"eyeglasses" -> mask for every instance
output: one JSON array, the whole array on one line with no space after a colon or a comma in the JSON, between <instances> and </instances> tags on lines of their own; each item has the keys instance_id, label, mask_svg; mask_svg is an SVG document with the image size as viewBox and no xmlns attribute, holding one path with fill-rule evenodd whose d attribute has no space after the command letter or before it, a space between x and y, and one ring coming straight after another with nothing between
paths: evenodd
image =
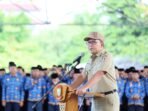
<instances>
[{"instance_id":1,"label":"eyeglasses","mask_svg":"<svg viewBox=\"0 0 148 111\"><path fill-rule=\"evenodd\" d=\"M96 42L100 39L95 39L97 40L90 40L86 42L87 45L91 45L89 44L94 45L98 43Z\"/></svg>"}]
</instances>

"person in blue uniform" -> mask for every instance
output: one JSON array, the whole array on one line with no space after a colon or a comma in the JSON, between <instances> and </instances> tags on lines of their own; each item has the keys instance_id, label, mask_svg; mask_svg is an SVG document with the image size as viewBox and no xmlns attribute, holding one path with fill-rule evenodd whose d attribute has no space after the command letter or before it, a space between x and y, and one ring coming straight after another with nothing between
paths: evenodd
<instances>
[{"instance_id":1,"label":"person in blue uniform","mask_svg":"<svg viewBox=\"0 0 148 111\"><path fill-rule=\"evenodd\" d=\"M39 66L38 64L41 76L45 81L47 83L49 80L48 73L49 73L47 68L43 68L40 64ZM48 109L48 101L46 97L44 100L43 107L43 111L47 111Z\"/></svg>"},{"instance_id":2,"label":"person in blue uniform","mask_svg":"<svg viewBox=\"0 0 148 111\"><path fill-rule=\"evenodd\" d=\"M119 71L122 69L117 69L116 67L116 72L117 70L116 74L117 73L118 76L117 77L118 92L120 99L120 111L123 111L123 102L122 97L123 99L125 85L125 81L122 77L122 75L118 75L118 73L120 74L122 74L118 72ZM124 71L124 70L123 69L123 71Z\"/></svg>"},{"instance_id":3,"label":"person in blue uniform","mask_svg":"<svg viewBox=\"0 0 148 111\"><path fill-rule=\"evenodd\" d=\"M58 74L60 81L66 83L66 84L70 84L71 83L71 79L72 79L70 75L68 74L66 74L66 73L62 66L60 65L56 66L55 65L52 69L52 72L54 72ZM49 77L49 83L51 81Z\"/></svg>"},{"instance_id":4,"label":"person in blue uniform","mask_svg":"<svg viewBox=\"0 0 148 111\"><path fill-rule=\"evenodd\" d=\"M46 81L47 83L49 81L49 77L48 76L49 72L47 68L43 68L42 71L43 69L44 75L43 77Z\"/></svg>"},{"instance_id":5,"label":"person in blue uniform","mask_svg":"<svg viewBox=\"0 0 148 111\"><path fill-rule=\"evenodd\" d=\"M146 96L148 96L148 66L145 66L144 69L145 80L145 84Z\"/></svg>"},{"instance_id":6,"label":"person in blue uniform","mask_svg":"<svg viewBox=\"0 0 148 111\"><path fill-rule=\"evenodd\" d=\"M1 68L0 71L0 76L3 76L6 72L7 71L3 68Z\"/></svg>"},{"instance_id":7,"label":"person in blue uniform","mask_svg":"<svg viewBox=\"0 0 148 111\"><path fill-rule=\"evenodd\" d=\"M46 92L46 83L44 79L40 76L40 72L38 68L39 67L32 67L31 76L32 77L28 77L26 80L25 86L25 90L29 91L28 92L28 98L27 111L35 111L33 110L39 111L43 111L43 103L41 102L34 108L36 109L32 109L32 107L35 103L39 101Z\"/></svg>"},{"instance_id":8,"label":"person in blue uniform","mask_svg":"<svg viewBox=\"0 0 148 111\"><path fill-rule=\"evenodd\" d=\"M24 80L24 84L25 84L27 76L26 75L25 70L22 66L18 66L17 68L17 72L22 76ZM26 111L27 109L27 98L28 94L27 96L27 91L23 91L25 92L24 97L24 105L21 109L21 111Z\"/></svg>"},{"instance_id":9,"label":"person in blue uniform","mask_svg":"<svg viewBox=\"0 0 148 111\"><path fill-rule=\"evenodd\" d=\"M145 91L144 84L141 80L140 82L138 71L133 71L132 75L131 76L131 81L129 81L126 87L126 95L128 99L128 111L144 111L144 103Z\"/></svg>"},{"instance_id":10,"label":"person in blue uniform","mask_svg":"<svg viewBox=\"0 0 148 111\"><path fill-rule=\"evenodd\" d=\"M22 66L18 66L17 69L17 71L20 75L25 76L25 71L23 67Z\"/></svg>"},{"instance_id":11,"label":"person in blue uniform","mask_svg":"<svg viewBox=\"0 0 148 111\"><path fill-rule=\"evenodd\" d=\"M9 65L9 70L10 72L8 74L4 75L2 84L2 104L5 108L5 111L20 111L20 107L22 107L24 103L24 93L23 84L23 80L22 76L20 76L17 72L16 64L14 62L10 62Z\"/></svg>"},{"instance_id":12,"label":"person in blue uniform","mask_svg":"<svg viewBox=\"0 0 148 111\"><path fill-rule=\"evenodd\" d=\"M2 81L3 77L6 72L4 68L1 68L0 71L0 100L2 100ZM2 102L0 102L0 111L4 111L4 108L2 106Z\"/></svg>"},{"instance_id":13,"label":"person in blue uniform","mask_svg":"<svg viewBox=\"0 0 148 111\"><path fill-rule=\"evenodd\" d=\"M47 90L49 91L48 98L48 111L59 111L59 107L58 102L54 96L53 95L53 88L60 80L59 75L56 73L52 73L50 77L51 78L51 82L48 82L47 85Z\"/></svg>"},{"instance_id":14,"label":"person in blue uniform","mask_svg":"<svg viewBox=\"0 0 148 111\"><path fill-rule=\"evenodd\" d=\"M148 66L144 66L144 68L143 72L145 77L144 80L145 89L146 93L145 102L145 111L148 111Z\"/></svg>"},{"instance_id":15,"label":"person in blue uniform","mask_svg":"<svg viewBox=\"0 0 148 111\"><path fill-rule=\"evenodd\" d=\"M78 96L78 106L80 110L81 111L90 111L91 109L91 103L90 98L83 98L82 96ZM74 68L73 71L72 82L73 82L77 79L80 74L82 74L83 71L78 68ZM80 87L84 85L87 81L85 81L82 85L78 86ZM89 90L88 89L88 91L89 91Z\"/></svg>"},{"instance_id":16,"label":"person in blue uniform","mask_svg":"<svg viewBox=\"0 0 148 111\"><path fill-rule=\"evenodd\" d=\"M122 99L122 106L120 110L125 111L129 110L128 109L128 100L125 93L126 87L128 85L128 81L132 80L131 79L131 75L132 71L130 68L126 68L128 69L125 69L125 76L121 79L123 79L125 83L124 87L124 91Z\"/></svg>"}]
</instances>

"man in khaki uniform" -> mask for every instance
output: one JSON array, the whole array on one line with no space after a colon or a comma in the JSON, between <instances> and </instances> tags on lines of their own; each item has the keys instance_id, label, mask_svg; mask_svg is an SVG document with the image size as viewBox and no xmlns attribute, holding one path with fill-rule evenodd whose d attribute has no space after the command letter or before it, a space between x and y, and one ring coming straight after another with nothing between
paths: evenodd
<instances>
[{"instance_id":1,"label":"man in khaki uniform","mask_svg":"<svg viewBox=\"0 0 148 111\"><path fill-rule=\"evenodd\" d=\"M84 39L86 42L88 46L88 48L92 55L84 70L84 72L82 76L81 74L75 82L71 85L71 87L76 88L81 84L87 79L88 79L88 82L82 87L78 89L77 89L76 93L79 95L80 94L85 94L88 88L89 90L90 88L91 92L102 92L106 95L105 96L104 98L94 98L92 102L92 111L119 111L119 98L117 92L116 74L115 69L111 55L104 49L104 37L100 34L96 32L91 32L89 36Z\"/></svg>"}]
</instances>

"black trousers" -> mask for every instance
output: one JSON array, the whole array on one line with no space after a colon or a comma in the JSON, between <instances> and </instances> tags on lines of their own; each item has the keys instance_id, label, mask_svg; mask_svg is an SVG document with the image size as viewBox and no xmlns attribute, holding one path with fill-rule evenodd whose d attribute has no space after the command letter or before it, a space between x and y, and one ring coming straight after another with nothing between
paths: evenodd
<instances>
[{"instance_id":1,"label":"black trousers","mask_svg":"<svg viewBox=\"0 0 148 111\"><path fill-rule=\"evenodd\" d=\"M4 109L2 105L0 103L0 111L4 111Z\"/></svg>"},{"instance_id":2,"label":"black trousers","mask_svg":"<svg viewBox=\"0 0 148 111\"><path fill-rule=\"evenodd\" d=\"M144 111L144 107L136 105L130 105L132 106L128 106L128 111Z\"/></svg>"},{"instance_id":3,"label":"black trousers","mask_svg":"<svg viewBox=\"0 0 148 111\"><path fill-rule=\"evenodd\" d=\"M19 103L17 103L7 102L6 104L5 111L20 111L20 107Z\"/></svg>"},{"instance_id":4,"label":"black trousers","mask_svg":"<svg viewBox=\"0 0 148 111\"><path fill-rule=\"evenodd\" d=\"M120 111L126 111L123 105L120 105Z\"/></svg>"},{"instance_id":5,"label":"black trousers","mask_svg":"<svg viewBox=\"0 0 148 111\"><path fill-rule=\"evenodd\" d=\"M144 99L144 103L145 101L144 106L144 111L148 111L148 97L147 95Z\"/></svg>"},{"instance_id":6,"label":"black trousers","mask_svg":"<svg viewBox=\"0 0 148 111\"><path fill-rule=\"evenodd\" d=\"M60 111L60 110L58 105L53 105L49 104L48 107L48 111Z\"/></svg>"}]
</instances>

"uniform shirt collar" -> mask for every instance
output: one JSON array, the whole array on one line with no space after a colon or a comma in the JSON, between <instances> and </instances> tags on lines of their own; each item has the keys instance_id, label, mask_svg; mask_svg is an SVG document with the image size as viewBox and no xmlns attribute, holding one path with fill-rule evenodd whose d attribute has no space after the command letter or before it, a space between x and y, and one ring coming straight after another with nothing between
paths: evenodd
<instances>
[{"instance_id":1,"label":"uniform shirt collar","mask_svg":"<svg viewBox=\"0 0 148 111\"><path fill-rule=\"evenodd\" d=\"M97 53L98 54L92 55L91 54L91 58L94 59L97 57L101 56L103 52L104 54L105 50L106 49L102 49L102 50Z\"/></svg>"},{"instance_id":2,"label":"uniform shirt collar","mask_svg":"<svg viewBox=\"0 0 148 111\"><path fill-rule=\"evenodd\" d=\"M41 77L37 78L31 77L33 80L37 80L41 79Z\"/></svg>"},{"instance_id":3,"label":"uniform shirt collar","mask_svg":"<svg viewBox=\"0 0 148 111\"><path fill-rule=\"evenodd\" d=\"M136 81L133 80L134 83L139 83L140 81L140 79L139 79Z\"/></svg>"},{"instance_id":4,"label":"uniform shirt collar","mask_svg":"<svg viewBox=\"0 0 148 111\"><path fill-rule=\"evenodd\" d=\"M17 77L18 75L18 73L17 73L14 75L13 76L10 72L10 76L13 77Z\"/></svg>"}]
</instances>

